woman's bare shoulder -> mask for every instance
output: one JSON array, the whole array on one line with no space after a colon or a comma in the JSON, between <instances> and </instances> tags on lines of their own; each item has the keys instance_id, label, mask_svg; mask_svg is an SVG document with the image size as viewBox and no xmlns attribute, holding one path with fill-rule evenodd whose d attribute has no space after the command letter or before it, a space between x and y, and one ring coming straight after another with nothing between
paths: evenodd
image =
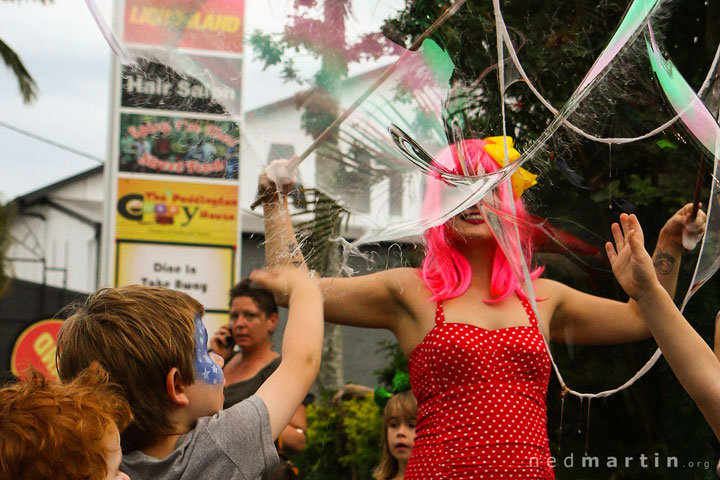
<instances>
[{"instance_id":1,"label":"woman's bare shoulder","mask_svg":"<svg viewBox=\"0 0 720 480\"><path fill-rule=\"evenodd\" d=\"M565 285L557 281L546 278L538 278L533 281L533 285L537 291L543 290L554 291L560 289L567 288Z\"/></svg>"},{"instance_id":2,"label":"woman's bare shoulder","mask_svg":"<svg viewBox=\"0 0 720 480\"><path fill-rule=\"evenodd\" d=\"M397 303L404 306L405 310L409 313L411 317L415 317L425 304L432 295L426 285L420 269L408 267L398 267L371 274L377 278L392 296Z\"/></svg>"},{"instance_id":3,"label":"woman's bare shoulder","mask_svg":"<svg viewBox=\"0 0 720 480\"><path fill-rule=\"evenodd\" d=\"M409 267L401 267L387 270L382 272L385 280L390 287L397 293L413 294L430 294L423 279L421 270Z\"/></svg>"},{"instance_id":4,"label":"woman's bare shoulder","mask_svg":"<svg viewBox=\"0 0 720 480\"><path fill-rule=\"evenodd\" d=\"M539 278L533 281L533 286L535 290L535 298L554 303L561 302L570 288L561 282L545 278Z\"/></svg>"}]
</instances>

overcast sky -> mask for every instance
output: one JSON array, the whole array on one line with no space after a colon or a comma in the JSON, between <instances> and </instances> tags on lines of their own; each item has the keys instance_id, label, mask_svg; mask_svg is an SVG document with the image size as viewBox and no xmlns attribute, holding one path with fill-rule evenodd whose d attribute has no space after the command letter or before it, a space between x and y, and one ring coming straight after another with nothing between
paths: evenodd
<instances>
[{"instance_id":1,"label":"overcast sky","mask_svg":"<svg viewBox=\"0 0 720 480\"><path fill-rule=\"evenodd\" d=\"M36 2L0 3L0 38L18 53L38 84L39 97L31 106L22 103L15 76L0 66L0 122L28 131L104 159L107 147L111 52L82 0L55 0L52 4L43 6ZM92 167L98 163L21 135L0 126L0 197L8 200ZM280 83L276 71L261 73L258 65L247 61L249 53L246 57L245 76L252 82L244 82L243 107L250 108L288 95L298 88ZM269 16L265 13L254 13L250 8L267 8L275 18L292 0L254 0L247 3L245 31L250 33L260 22L267 25ZM358 15L368 14L376 19L385 18L391 5L402 6L402 0L360 2Z\"/></svg>"},{"instance_id":2,"label":"overcast sky","mask_svg":"<svg viewBox=\"0 0 720 480\"><path fill-rule=\"evenodd\" d=\"M9 70L0 67L0 121L41 135L104 159L107 131L110 52L82 1L76 0L55 0L55 4L43 6L35 2L1 3L0 8L0 38L18 53L37 82L39 93L37 101L29 106L22 103L16 80ZM62 178L95 166L96 162L66 152L0 127L0 192L6 200Z\"/></svg>"}]
</instances>

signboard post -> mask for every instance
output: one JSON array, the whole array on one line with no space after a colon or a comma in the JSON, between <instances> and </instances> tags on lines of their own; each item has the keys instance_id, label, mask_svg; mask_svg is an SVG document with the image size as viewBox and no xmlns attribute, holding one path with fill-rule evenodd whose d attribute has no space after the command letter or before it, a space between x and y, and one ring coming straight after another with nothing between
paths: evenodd
<instances>
[{"instance_id":1,"label":"signboard post","mask_svg":"<svg viewBox=\"0 0 720 480\"><path fill-rule=\"evenodd\" d=\"M196 79L184 76L160 63L143 60L134 68L114 64L114 86L111 110L110 163L105 167L111 207L106 210L107 247L103 259L105 283L117 286L135 284L166 287L186 292L201 302L207 311L206 326L211 332L227 320L228 292L239 274L239 214L238 205L240 126L227 113L223 105L230 105L233 111L240 111L243 20L243 0L206 0L197 9L189 10L173 0L126 0L122 12L122 37L126 46L137 51L171 45L192 56L197 63L214 72L228 72L226 84L211 91Z\"/></svg>"}]
</instances>

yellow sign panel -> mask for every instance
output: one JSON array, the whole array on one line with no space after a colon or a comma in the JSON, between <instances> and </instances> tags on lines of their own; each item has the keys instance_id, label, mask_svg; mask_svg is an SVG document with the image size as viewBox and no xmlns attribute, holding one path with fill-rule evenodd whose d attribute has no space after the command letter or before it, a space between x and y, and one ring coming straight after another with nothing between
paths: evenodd
<instances>
[{"instance_id":1,"label":"yellow sign panel","mask_svg":"<svg viewBox=\"0 0 720 480\"><path fill-rule=\"evenodd\" d=\"M212 247L139 243L118 241L117 256L116 286L135 284L168 288L184 292L198 300L207 310L228 310L228 293L233 284L234 272L234 247Z\"/></svg>"},{"instance_id":2,"label":"yellow sign panel","mask_svg":"<svg viewBox=\"0 0 720 480\"><path fill-rule=\"evenodd\" d=\"M118 182L118 190L116 234L117 239L181 243L235 246L237 241L237 215L238 189L236 185L220 185L120 178Z\"/></svg>"}]
</instances>

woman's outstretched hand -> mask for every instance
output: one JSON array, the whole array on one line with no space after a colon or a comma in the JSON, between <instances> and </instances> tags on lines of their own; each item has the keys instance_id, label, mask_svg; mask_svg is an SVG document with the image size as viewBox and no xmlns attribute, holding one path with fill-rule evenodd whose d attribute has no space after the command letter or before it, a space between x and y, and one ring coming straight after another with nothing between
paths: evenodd
<instances>
[{"instance_id":1,"label":"woman's outstretched hand","mask_svg":"<svg viewBox=\"0 0 720 480\"><path fill-rule=\"evenodd\" d=\"M256 200L251 206L252 210L258 205L273 201L277 201L280 195L285 196L293 189L296 183L296 174L297 170L292 165L295 157L288 159L281 159L272 161L265 169L258 179L258 191Z\"/></svg>"},{"instance_id":2,"label":"woman's outstretched hand","mask_svg":"<svg viewBox=\"0 0 720 480\"><path fill-rule=\"evenodd\" d=\"M613 235L615 246L610 242L606 242L606 250L614 275L624 290L630 297L635 299L646 290L658 282L651 257L645 249L643 232L636 215L620 214L620 225L614 223L611 228Z\"/></svg>"}]
</instances>

